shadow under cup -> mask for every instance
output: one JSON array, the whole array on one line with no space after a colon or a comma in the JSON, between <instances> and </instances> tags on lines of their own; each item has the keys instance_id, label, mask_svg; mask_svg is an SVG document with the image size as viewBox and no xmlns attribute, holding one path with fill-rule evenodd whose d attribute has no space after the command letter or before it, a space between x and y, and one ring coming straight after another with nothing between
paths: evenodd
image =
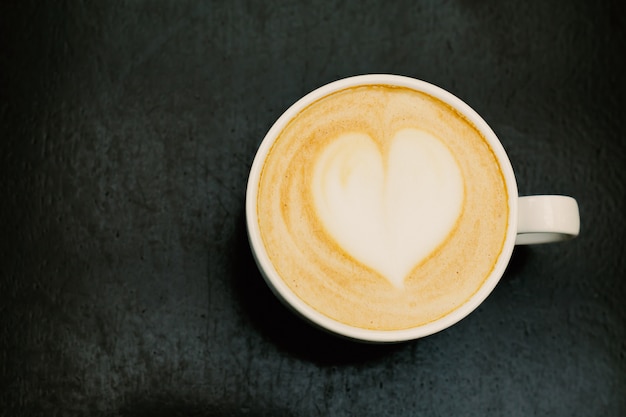
<instances>
[{"instance_id":1,"label":"shadow under cup","mask_svg":"<svg viewBox=\"0 0 626 417\"><path fill-rule=\"evenodd\" d=\"M248 235L254 258L264 278L271 289L280 300L298 314L313 324L336 335L359 341L383 343L397 342L420 338L442 330L458 322L478 307L494 288L503 274L511 256L515 242L517 231L518 207L518 194L514 174L508 156L495 134L483 119L472 109L457 97L438 87L423 81L401 76L380 74L351 77L328 84L310 93L291 106L276 122L267 133L258 150L253 163L248 181L246 199L246 216ZM266 160L276 140L295 117L312 104L338 91L363 86L378 86L378 85L409 89L424 93L439 100L459 113L478 131L493 153L498 164L505 185L508 211L504 241L498 254L493 254L492 268L480 285L463 303L441 316L417 326L390 330L379 330L345 324L326 315L302 300L283 279L269 256L259 225L259 214L258 203L259 185ZM299 277L284 277L293 281Z\"/></svg>"}]
</instances>

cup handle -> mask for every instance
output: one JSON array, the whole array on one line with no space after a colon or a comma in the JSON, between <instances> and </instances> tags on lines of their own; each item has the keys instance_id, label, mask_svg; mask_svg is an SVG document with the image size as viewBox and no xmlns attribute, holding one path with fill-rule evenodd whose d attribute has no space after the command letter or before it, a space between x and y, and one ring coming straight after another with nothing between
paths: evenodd
<instances>
[{"instance_id":1,"label":"cup handle","mask_svg":"<svg viewBox=\"0 0 626 417\"><path fill-rule=\"evenodd\" d=\"M518 198L518 227L515 245L537 244L562 241L571 239L577 236L580 230L580 220L578 204L574 198L560 195L538 195L536 196L526 196Z\"/></svg>"}]
</instances>

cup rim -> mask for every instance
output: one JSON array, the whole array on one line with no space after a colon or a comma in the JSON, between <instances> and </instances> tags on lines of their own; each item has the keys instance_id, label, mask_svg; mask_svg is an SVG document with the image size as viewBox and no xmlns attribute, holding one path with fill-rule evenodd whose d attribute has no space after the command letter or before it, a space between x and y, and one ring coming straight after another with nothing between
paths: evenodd
<instances>
[{"instance_id":1,"label":"cup rim","mask_svg":"<svg viewBox=\"0 0 626 417\"><path fill-rule=\"evenodd\" d=\"M246 218L248 237L254 259L261 273L271 290L284 304L311 323L338 336L362 342L385 343L401 342L425 337L443 330L455 324L473 312L491 293L504 273L513 251L517 230L517 212L518 192L514 173L506 151L494 132L480 115L457 96L429 82L405 76L389 74L368 74L349 77L328 83L310 92L295 102L276 120L263 139L257 151L249 174L246 192ZM509 208L509 216L505 241L493 269L480 288L463 304L442 317L416 327L396 330L377 330L360 328L339 322L314 309L302 300L290 289L277 272L268 255L260 234L256 205L259 181L265 159L278 135L291 119L308 105L329 94L344 89L364 85L387 85L410 88L430 95L448 104L464 115L481 133L488 142L498 161L507 187Z\"/></svg>"}]
</instances>

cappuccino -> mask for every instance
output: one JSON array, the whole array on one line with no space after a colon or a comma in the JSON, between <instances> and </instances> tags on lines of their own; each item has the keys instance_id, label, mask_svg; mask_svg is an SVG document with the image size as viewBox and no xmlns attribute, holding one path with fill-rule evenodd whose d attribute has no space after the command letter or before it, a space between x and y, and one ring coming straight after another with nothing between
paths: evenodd
<instances>
[{"instance_id":1,"label":"cappuccino","mask_svg":"<svg viewBox=\"0 0 626 417\"><path fill-rule=\"evenodd\" d=\"M373 330L395 330L416 327L441 318L462 305L477 292L494 268L505 241L509 217L508 192L499 162L486 139L461 113L439 99L409 88L380 84L346 88L330 94L308 105L290 120L278 135L265 159L261 172L256 203L259 231L267 254L278 274L295 295L320 313L346 325Z\"/></svg>"}]
</instances>

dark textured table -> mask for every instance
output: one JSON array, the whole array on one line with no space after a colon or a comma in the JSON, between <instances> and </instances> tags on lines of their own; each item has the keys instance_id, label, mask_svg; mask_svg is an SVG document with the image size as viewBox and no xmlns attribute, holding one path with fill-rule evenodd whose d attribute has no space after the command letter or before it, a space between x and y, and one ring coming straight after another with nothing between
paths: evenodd
<instances>
[{"instance_id":1,"label":"dark textured table","mask_svg":"<svg viewBox=\"0 0 626 417\"><path fill-rule=\"evenodd\" d=\"M372 416L626 416L626 278L625 252L626 130L626 18L620 1L503 2L482 0L432 1L254 2L223 1L37 2L0 6L0 163L1 167L0 334L0 415L187 416L298 416L321 415ZM374 72L395 73L425 79L456 93L489 122L510 154L522 194L561 193L577 197L583 222L580 238L560 244L518 248L503 279L480 309L452 328L418 341L394 345L362 345L336 339L311 328L290 314L267 289L252 260L245 235L244 196L248 170L261 139L274 120L299 97L320 85L346 76Z\"/></svg>"}]
</instances>

